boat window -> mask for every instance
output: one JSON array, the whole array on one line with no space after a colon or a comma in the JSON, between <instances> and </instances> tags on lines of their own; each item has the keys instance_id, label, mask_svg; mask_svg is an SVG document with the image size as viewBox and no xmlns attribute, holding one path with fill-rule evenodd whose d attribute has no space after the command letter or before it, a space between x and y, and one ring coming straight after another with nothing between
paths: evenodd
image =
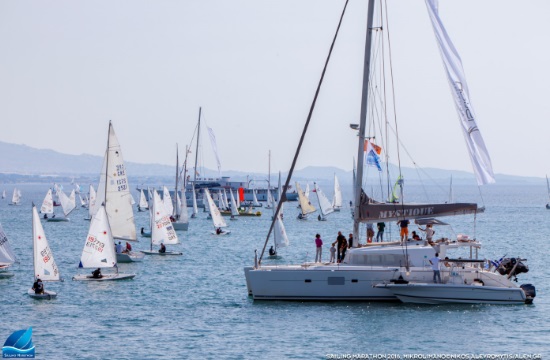
<instances>
[{"instance_id":1,"label":"boat window","mask_svg":"<svg viewBox=\"0 0 550 360\"><path fill-rule=\"evenodd\" d=\"M328 277L328 285L344 285L345 283L345 278L343 277Z\"/></svg>"},{"instance_id":2,"label":"boat window","mask_svg":"<svg viewBox=\"0 0 550 360\"><path fill-rule=\"evenodd\" d=\"M382 266L405 266L405 256L400 254L355 254L352 255L351 264L354 265Z\"/></svg>"}]
</instances>

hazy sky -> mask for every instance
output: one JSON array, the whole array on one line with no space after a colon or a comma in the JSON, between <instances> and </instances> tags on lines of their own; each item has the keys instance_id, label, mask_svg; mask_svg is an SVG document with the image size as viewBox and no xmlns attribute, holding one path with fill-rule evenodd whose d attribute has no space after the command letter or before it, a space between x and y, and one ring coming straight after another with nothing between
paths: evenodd
<instances>
[{"instance_id":1,"label":"hazy sky","mask_svg":"<svg viewBox=\"0 0 550 360\"><path fill-rule=\"evenodd\" d=\"M216 134L222 170L267 171L268 150L272 150L272 170L288 170L343 6L344 0L301 0L91 1L14 1L0 1L0 141L56 150L63 153L104 155L108 120L112 120L127 161L174 164L176 141L183 149L190 141L196 125L199 106L203 108L203 118ZM549 1L475 0L440 0L440 15L462 58L477 121L491 156L495 173L542 176L549 171L550 96ZM472 171L424 0L388 0L399 137L419 166ZM351 0L298 165L335 166L349 171L357 149L355 133L348 126L359 121L361 80L366 20L366 0ZM214 158L204 130L204 166L215 168Z\"/></svg>"}]
</instances>

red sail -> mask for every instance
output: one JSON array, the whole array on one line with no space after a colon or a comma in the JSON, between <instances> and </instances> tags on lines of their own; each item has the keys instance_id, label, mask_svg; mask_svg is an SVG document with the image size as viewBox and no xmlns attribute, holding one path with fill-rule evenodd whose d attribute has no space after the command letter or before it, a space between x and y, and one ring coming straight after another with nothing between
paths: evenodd
<instances>
[{"instance_id":1,"label":"red sail","mask_svg":"<svg viewBox=\"0 0 550 360\"><path fill-rule=\"evenodd\" d=\"M241 188L238 188L239 201L242 202L246 201L245 200L244 193L244 188L240 187Z\"/></svg>"}]
</instances>

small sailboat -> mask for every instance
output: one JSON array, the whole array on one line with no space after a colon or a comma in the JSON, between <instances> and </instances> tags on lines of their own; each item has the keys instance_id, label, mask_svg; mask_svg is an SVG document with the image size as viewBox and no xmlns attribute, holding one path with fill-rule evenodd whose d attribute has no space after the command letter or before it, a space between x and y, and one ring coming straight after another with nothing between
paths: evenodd
<instances>
[{"instance_id":1,"label":"small sailboat","mask_svg":"<svg viewBox=\"0 0 550 360\"><path fill-rule=\"evenodd\" d=\"M317 196L318 201L319 203L319 207L320 213L318 217L319 222L320 221L326 221L326 216L333 212L334 212L334 208L326 196L322 191L316 182L314 182L314 190Z\"/></svg>"},{"instance_id":2,"label":"small sailboat","mask_svg":"<svg viewBox=\"0 0 550 360\"><path fill-rule=\"evenodd\" d=\"M127 274L119 273L117 263L114 240L105 206L102 205L93 217L91 221L89 230L82 253L79 268L93 268L98 269L90 275L79 274L74 276L72 280L83 281L103 281L129 279L133 278L136 274ZM115 268L116 273L102 274L99 270L104 268L108 269Z\"/></svg>"},{"instance_id":3,"label":"small sailboat","mask_svg":"<svg viewBox=\"0 0 550 360\"><path fill-rule=\"evenodd\" d=\"M282 204L273 228L274 246L273 251L270 250L269 255L269 259L281 259L282 257L276 253L278 248L285 247L289 246L289 241L283 221L283 208L284 204ZM272 207L273 209L273 216L275 213L278 203L275 203L275 200L273 199ZM279 175L279 192L281 189L280 173ZM283 194L280 191L279 194ZM281 199L278 200L281 201Z\"/></svg>"},{"instance_id":4,"label":"small sailboat","mask_svg":"<svg viewBox=\"0 0 550 360\"><path fill-rule=\"evenodd\" d=\"M92 216L93 216L94 210L96 207L96 196L97 198L96 192L93 186L93 185L90 184L89 189L88 212L88 217L85 218L85 220L91 220Z\"/></svg>"},{"instance_id":5,"label":"small sailboat","mask_svg":"<svg viewBox=\"0 0 550 360\"><path fill-rule=\"evenodd\" d=\"M211 196L209 191L205 188L205 194L209 207L210 211L210 215L212 219L215 230L211 232L214 235L226 235L230 233L230 231L222 229L228 226L218 208L214 202Z\"/></svg>"},{"instance_id":6,"label":"small sailboat","mask_svg":"<svg viewBox=\"0 0 550 360\"><path fill-rule=\"evenodd\" d=\"M49 245L37 211L36 206L33 205L32 210L33 241L34 277L35 281L41 280L42 281L60 281L60 274ZM37 293L34 287L28 290L28 296L37 299L52 299L57 296L56 292L48 290L43 290Z\"/></svg>"},{"instance_id":7,"label":"small sailboat","mask_svg":"<svg viewBox=\"0 0 550 360\"><path fill-rule=\"evenodd\" d=\"M332 206L335 212L336 211L340 211L342 207L342 202L343 202L342 198L342 194L338 178L337 177L335 173L334 176L334 196L332 202Z\"/></svg>"},{"instance_id":8,"label":"small sailboat","mask_svg":"<svg viewBox=\"0 0 550 360\"><path fill-rule=\"evenodd\" d=\"M267 209L271 209L273 205L274 201L273 197L269 188L267 190L267 203L265 207Z\"/></svg>"},{"instance_id":9,"label":"small sailboat","mask_svg":"<svg viewBox=\"0 0 550 360\"><path fill-rule=\"evenodd\" d=\"M1 224L0 225L0 278L7 278L12 277L15 275L8 271L9 267L17 260L10 245L7 237L5 233Z\"/></svg>"},{"instance_id":10,"label":"small sailboat","mask_svg":"<svg viewBox=\"0 0 550 360\"><path fill-rule=\"evenodd\" d=\"M175 191L176 205L172 212L167 214L173 215L171 219L173 228L177 231L180 230L187 231L189 224L189 217L187 207L187 203L185 193L185 185L181 186L181 192L183 199L181 199L179 195L180 181L179 156L178 148L176 145L176 168Z\"/></svg>"},{"instance_id":11,"label":"small sailboat","mask_svg":"<svg viewBox=\"0 0 550 360\"><path fill-rule=\"evenodd\" d=\"M231 203L231 216L230 220L238 220L238 218L237 218L240 214L238 210L238 207L236 203L235 198L231 189L229 189L230 193Z\"/></svg>"},{"instance_id":12,"label":"small sailboat","mask_svg":"<svg viewBox=\"0 0 550 360\"><path fill-rule=\"evenodd\" d=\"M196 194L195 188L193 183L192 188L192 194L193 208L191 218L196 218L196 217L198 213L198 208Z\"/></svg>"},{"instance_id":13,"label":"small sailboat","mask_svg":"<svg viewBox=\"0 0 550 360\"><path fill-rule=\"evenodd\" d=\"M182 255L181 252L167 251L164 246L164 251L160 250L153 250L153 245L173 245L179 243L178 238L172 223L163 203L160 198L156 190L153 193L152 209L151 214L152 214L151 235L151 247L149 251L141 251L146 255Z\"/></svg>"},{"instance_id":14,"label":"small sailboat","mask_svg":"<svg viewBox=\"0 0 550 360\"><path fill-rule=\"evenodd\" d=\"M53 216L54 212L53 199L52 189L49 189L42 203L40 211L43 216L44 219L48 219L48 218Z\"/></svg>"},{"instance_id":15,"label":"small sailboat","mask_svg":"<svg viewBox=\"0 0 550 360\"><path fill-rule=\"evenodd\" d=\"M69 221L68 215L76 208L75 191L73 188L69 197L60 189L58 189L57 193L59 197L64 216L65 217L55 217L54 213L51 217L46 220L49 222L60 222ZM53 212L53 206L52 209Z\"/></svg>"},{"instance_id":16,"label":"small sailboat","mask_svg":"<svg viewBox=\"0 0 550 360\"><path fill-rule=\"evenodd\" d=\"M14 189L12 197L12 202L8 205L20 205L21 199L21 192L19 189L15 188Z\"/></svg>"},{"instance_id":17,"label":"small sailboat","mask_svg":"<svg viewBox=\"0 0 550 360\"><path fill-rule=\"evenodd\" d=\"M5 199L6 197L6 192L7 191L3 190L2 195L2 199Z\"/></svg>"},{"instance_id":18,"label":"small sailboat","mask_svg":"<svg viewBox=\"0 0 550 360\"><path fill-rule=\"evenodd\" d=\"M140 189L140 194L138 206L138 211L141 212L145 211L149 209L148 203L143 190L144 189Z\"/></svg>"},{"instance_id":19,"label":"small sailboat","mask_svg":"<svg viewBox=\"0 0 550 360\"><path fill-rule=\"evenodd\" d=\"M297 218L301 220L303 220L307 219L307 215L316 211L316 208L310 203L308 198L305 194L301 188L299 183L297 181L296 183L296 188L298 193L299 201L299 207L301 211L298 216ZM309 188L309 186L306 187Z\"/></svg>"}]
</instances>

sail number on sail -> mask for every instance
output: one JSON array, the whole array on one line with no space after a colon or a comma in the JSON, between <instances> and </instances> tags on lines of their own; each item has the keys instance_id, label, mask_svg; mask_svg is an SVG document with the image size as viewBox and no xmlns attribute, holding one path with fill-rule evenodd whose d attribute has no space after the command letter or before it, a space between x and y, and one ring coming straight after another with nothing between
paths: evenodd
<instances>
[{"instance_id":1,"label":"sail number on sail","mask_svg":"<svg viewBox=\"0 0 550 360\"><path fill-rule=\"evenodd\" d=\"M105 244L97 239L95 236L91 235L89 235L87 239L86 245L84 246L89 247L90 247L99 252L102 252L105 246Z\"/></svg>"},{"instance_id":2,"label":"sail number on sail","mask_svg":"<svg viewBox=\"0 0 550 360\"><path fill-rule=\"evenodd\" d=\"M52 253L49 247L48 245L48 247L41 251L40 254L45 265L46 264L53 258L53 257ZM55 276L57 276L58 272L58 270L57 266L54 261L52 264L54 275Z\"/></svg>"}]
</instances>

